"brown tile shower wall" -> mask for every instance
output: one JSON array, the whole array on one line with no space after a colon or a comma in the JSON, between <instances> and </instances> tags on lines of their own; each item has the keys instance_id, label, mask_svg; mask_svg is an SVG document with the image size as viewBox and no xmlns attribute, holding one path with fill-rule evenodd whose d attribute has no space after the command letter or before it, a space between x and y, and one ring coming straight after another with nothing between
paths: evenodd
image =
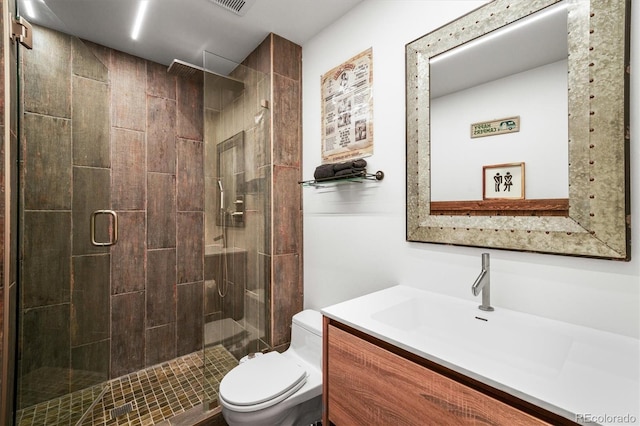
<instances>
[{"instance_id":1,"label":"brown tile shower wall","mask_svg":"<svg viewBox=\"0 0 640 426\"><path fill-rule=\"evenodd\" d=\"M301 47L274 34L272 38L273 60L273 124L275 137L273 152L274 185L273 202L273 226L274 238L271 307L272 305L272 337L274 347L290 342L290 331L291 316L303 309L302 263L302 209L301 188L297 181L302 180L301 163L302 134L301 119Z\"/></svg>"},{"instance_id":2,"label":"brown tile shower wall","mask_svg":"<svg viewBox=\"0 0 640 426\"><path fill-rule=\"evenodd\" d=\"M301 167L301 48L279 37L274 37L274 75L273 79L274 93L274 125L275 133L281 136L274 142L274 183L273 206L274 249L272 299L273 312L272 329L273 342L276 346L290 341L290 332L291 316L303 309L302 264L302 206L300 181L302 176Z\"/></svg>"},{"instance_id":3,"label":"brown tile shower wall","mask_svg":"<svg viewBox=\"0 0 640 426\"><path fill-rule=\"evenodd\" d=\"M25 262L25 331L44 337L34 344L25 339L21 369L23 375L48 367L97 369L110 379L202 348L204 259L203 115L202 80L184 80L167 74L167 67L90 43L81 43L72 37L35 26L34 37L35 49L24 54L25 128L27 172L35 175L25 185L25 235L31 235L24 244L33 246L32 264ZM119 218L119 242L111 248L95 248L88 241L89 215L95 209L115 209ZM60 357L43 359L37 353L56 353ZM68 390L74 390L73 373ZM70 318L71 328L63 325Z\"/></svg>"},{"instance_id":4,"label":"brown tile shower wall","mask_svg":"<svg viewBox=\"0 0 640 426\"><path fill-rule=\"evenodd\" d=\"M271 75L271 103L272 136L269 163L272 177L271 192L271 214L267 224L270 229L268 235L272 235L272 245L265 258L270 276L269 294L270 345L275 348L287 345L290 340L291 316L303 309L302 262L302 210L301 189L297 182L301 180L301 139L302 135L301 118L301 47L275 34L270 34L252 54L243 63L249 67Z\"/></svg>"}]
</instances>

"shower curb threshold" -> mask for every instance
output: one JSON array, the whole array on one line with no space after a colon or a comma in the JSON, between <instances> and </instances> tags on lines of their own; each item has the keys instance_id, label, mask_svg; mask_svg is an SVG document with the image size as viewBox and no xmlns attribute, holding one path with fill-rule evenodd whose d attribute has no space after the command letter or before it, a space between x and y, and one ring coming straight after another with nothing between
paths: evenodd
<instances>
[{"instance_id":1,"label":"shower curb threshold","mask_svg":"<svg viewBox=\"0 0 640 426\"><path fill-rule=\"evenodd\" d=\"M188 410L169 419L167 419L157 424L159 426L226 426L226 423L223 418L220 407L205 411L205 407L204 404L200 404Z\"/></svg>"}]
</instances>

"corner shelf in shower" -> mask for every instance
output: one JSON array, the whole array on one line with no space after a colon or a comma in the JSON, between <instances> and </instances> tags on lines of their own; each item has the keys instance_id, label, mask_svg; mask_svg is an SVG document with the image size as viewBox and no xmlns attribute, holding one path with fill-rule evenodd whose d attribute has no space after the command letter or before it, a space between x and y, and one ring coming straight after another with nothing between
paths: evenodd
<instances>
[{"instance_id":1,"label":"corner shelf in shower","mask_svg":"<svg viewBox=\"0 0 640 426\"><path fill-rule=\"evenodd\" d=\"M316 187L331 186L348 183L360 183L380 181L384 178L384 172L378 171L375 173L358 173L356 174L330 178L301 181L297 182L304 187Z\"/></svg>"}]
</instances>

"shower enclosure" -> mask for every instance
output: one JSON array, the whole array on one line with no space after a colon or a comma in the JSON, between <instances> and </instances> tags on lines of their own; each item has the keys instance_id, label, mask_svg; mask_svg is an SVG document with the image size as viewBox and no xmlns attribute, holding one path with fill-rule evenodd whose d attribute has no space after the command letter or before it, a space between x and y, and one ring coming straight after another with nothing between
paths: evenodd
<instances>
[{"instance_id":1,"label":"shower enclosure","mask_svg":"<svg viewBox=\"0 0 640 426\"><path fill-rule=\"evenodd\" d=\"M198 395L185 401L161 403L162 420L201 403L207 409L217 406L217 384L226 371L247 353L269 348L269 299L271 276L271 161L269 105L270 80L266 74L249 67L229 62L229 76L199 71L188 76L175 76L161 65L85 41L61 31L34 25L34 50L19 49L19 238L17 399L17 424L39 424L55 405L63 411L52 424L88 424L126 418L136 412L150 421L161 421L153 407L141 407L150 398L133 396L143 374L161 382L167 364L178 360L195 380L187 391ZM205 51L204 68L223 59ZM122 376L131 384L131 395L123 388Z\"/></svg>"},{"instance_id":2,"label":"shower enclosure","mask_svg":"<svg viewBox=\"0 0 640 426\"><path fill-rule=\"evenodd\" d=\"M268 75L250 67L233 63L206 51L204 57L205 68L229 68L229 76L223 76L209 72L204 72L204 169L205 197L204 316L204 354L206 367L215 364L209 348L222 345L238 359L250 353L269 348L267 307L270 278L269 258L270 236L269 227L271 211L270 182L271 169L270 158L270 114L269 109L270 83ZM208 391L206 401L216 404L217 394ZM215 370L205 377L215 377Z\"/></svg>"}]
</instances>

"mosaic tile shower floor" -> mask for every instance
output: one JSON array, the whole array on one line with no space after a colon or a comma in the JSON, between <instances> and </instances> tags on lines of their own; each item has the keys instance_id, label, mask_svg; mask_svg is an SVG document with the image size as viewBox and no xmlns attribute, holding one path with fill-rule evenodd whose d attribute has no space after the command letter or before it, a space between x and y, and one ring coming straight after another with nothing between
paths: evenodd
<instances>
[{"instance_id":1,"label":"mosaic tile shower floor","mask_svg":"<svg viewBox=\"0 0 640 426\"><path fill-rule=\"evenodd\" d=\"M20 410L17 414L17 422L18 426L67 425L72 426L78 424L84 426L107 425L154 425L162 422L201 404L203 392L207 401L217 400L217 388L222 377L239 362L223 346L219 345L206 349L204 357L201 351L109 381L104 395L83 419L83 414L100 394L106 384L103 384L79 391ZM116 417L112 414L124 413ZM131 404L128 411L126 404Z\"/></svg>"}]
</instances>

